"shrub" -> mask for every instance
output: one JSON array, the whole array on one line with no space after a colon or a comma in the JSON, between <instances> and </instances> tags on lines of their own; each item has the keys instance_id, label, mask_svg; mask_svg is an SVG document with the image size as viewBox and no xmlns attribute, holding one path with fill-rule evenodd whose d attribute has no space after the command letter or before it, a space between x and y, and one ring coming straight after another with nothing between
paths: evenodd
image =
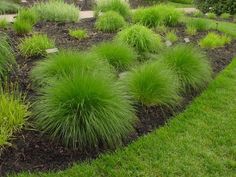
<instances>
[{"instance_id":1,"label":"shrub","mask_svg":"<svg viewBox=\"0 0 236 177\"><path fill-rule=\"evenodd\" d=\"M215 33L211 32L212 33L208 33L207 36L205 36L202 40L201 39L199 43L201 47L206 48L215 48L224 46L224 45L229 43L231 42L231 38L227 36L223 35L219 35Z\"/></svg>"},{"instance_id":2,"label":"shrub","mask_svg":"<svg viewBox=\"0 0 236 177\"><path fill-rule=\"evenodd\" d=\"M174 31L171 31L166 34L166 39L172 42L176 42L178 40L178 36L176 35Z\"/></svg>"},{"instance_id":3,"label":"shrub","mask_svg":"<svg viewBox=\"0 0 236 177\"><path fill-rule=\"evenodd\" d=\"M9 69L11 68L12 64L16 63L15 62L15 59L11 47L8 42L7 36L0 34L0 78L4 78L4 76Z\"/></svg>"},{"instance_id":4,"label":"shrub","mask_svg":"<svg viewBox=\"0 0 236 177\"><path fill-rule=\"evenodd\" d=\"M129 47L125 44L118 43L112 42L105 42L107 43L102 43L92 49L92 51L96 53L99 57L99 58L107 60L110 64L114 66L118 71L122 71L127 69L133 64L136 59L136 54L133 49Z\"/></svg>"},{"instance_id":5,"label":"shrub","mask_svg":"<svg viewBox=\"0 0 236 177\"><path fill-rule=\"evenodd\" d=\"M64 3L63 1L50 1L48 2L42 2L37 4L32 8L37 14L41 20L51 21L62 22L77 22L79 19L79 9L74 6L76 5Z\"/></svg>"},{"instance_id":6,"label":"shrub","mask_svg":"<svg viewBox=\"0 0 236 177\"><path fill-rule=\"evenodd\" d=\"M127 1L123 0L108 0L110 1L104 0L98 0L96 5L95 8L95 16L98 16L101 12L114 11L118 13L124 17L124 18L128 18L129 17L131 13L130 11L130 7Z\"/></svg>"},{"instance_id":7,"label":"shrub","mask_svg":"<svg viewBox=\"0 0 236 177\"><path fill-rule=\"evenodd\" d=\"M109 75L112 71L108 63L105 62L98 59L96 55L81 53L82 52L64 51L62 52L57 53L59 54L49 56L47 59L39 61L36 65L31 72L31 77L36 84L40 85L44 85L48 83L52 80L58 80L64 76L71 76L72 72L75 70L82 73L84 71L89 72L93 71L94 74L96 71L104 73L106 73L106 75Z\"/></svg>"},{"instance_id":8,"label":"shrub","mask_svg":"<svg viewBox=\"0 0 236 177\"><path fill-rule=\"evenodd\" d=\"M145 52L158 52L158 51L162 46L162 44L160 36L154 33L154 32L147 28L141 25L133 25L119 32L116 37L118 41L128 44L130 47L134 47L136 50L136 51L140 53Z\"/></svg>"},{"instance_id":9,"label":"shrub","mask_svg":"<svg viewBox=\"0 0 236 177\"><path fill-rule=\"evenodd\" d=\"M127 85L128 91L128 93L130 93L134 99L138 101L147 106L160 105L158 106L165 105L172 105L176 103L178 101L179 97L178 95L179 87L178 81L174 73L163 64L159 62L155 62L151 63L146 63L131 71L124 79Z\"/></svg>"},{"instance_id":10,"label":"shrub","mask_svg":"<svg viewBox=\"0 0 236 177\"><path fill-rule=\"evenodd\" d=\"M70 36L75 38L78 39L84 39L88 37L88 35L86 30L77 29L75 30L69 30L69 34Z\"/></svg>"},{"instance_id":11,"label":"shrub","mask_svg":"<svg viewBox=\"0 0 236 177\"><path fill-rule=\"evenodd\" d=\"M28 106L23 104L21 100L21 96L17 96L12 93L4 92L3 89L0 89L0 137L0 153L3 146L9 144L8 141L11 136L17 131L21 129L25 123L26 118L28 114L27 110Z\"/></svg>"},{"instance_id":12,"label":"shrub","mask_svg":"<svg viewBox=\"0 0 236 177\"><path fill-rule=\"evenodd\" d=\"M202 88L207 82L211 80L211 67L204 53L198 49L191 46L185 45L178 45L174 47L166 50L161 56L161 61L168 65L178 76L181 83L184 89L192 88L197 89Z\"/></svg>"},{"instance_id":13,"label":"shrub","mask_svg":"<svg viewBox=\"0 0 236 177\"><path fill-rule=\"evenodd\" d=\"M114 32L118 30L124 26L125 26L126 23L123 17L116 12L112 11L107 11L109 12L106 12L100 16L98 18L96 22L96 24L95 24L97 29L105 32Z\"/></svg>"},{"instance_id":14,"label":"shrub","mask_svg":"<svg viewBox=\"0 0 236 177\"><path fill-rule=\"evenodd\" d=\"M201 18L197 19L192 19L187 22L187 28L195 29L197 31L204 31L209 29L209 27L208 22L204 19L200 19Z\"/></svg>"},{"instance_id":15,"label":"shrub","mask_svg":"<svg viewBox=\"0 0 236 177\"><path fill-rule=\"evenodd\" d=\"M111 80L103 74L96 74L84 72L75 73L70 77L66 77L53 83L53 85L45 87L42 91L42 96L39 97L35 105L36 121L41 130L52 137L62 141L67 146L81 149L99 146L97 145L105 144L112 147L120 144L122 139L126 137L133 129L133 125L136 119L135 118L134 111L122 88L112 80Z\"/></svg>"},{"instance_id":16,"label":"shrub","mask_svg":"<svg viewBox=\"0 0 236 177\"><path fill-rule=\"evenodd\" d=\"M220 18L224 19L228 19L232 16L228 13L222 13L220 16Z\"/></svg>"},{"instance_id":17,"label":"shrub","mask_svg":"<svg viewBox=\"0 0 236 177\"><path fill-rule=\"evenodd\" d=\"M216 19L217 17L215 13L208 13L206 14L209 19Z\"/></svg>"},{"instance_id":18,"label":"shrub","mask_svg":"<svg viewBox=\"0 0 236 177\"><path fill-rule=\"evenodd\" d=\"M145 26L150 27L156 27L159 25L173 26L180 22L179 21L181 16L182 15L180 11L176 10L174 7L165 5L157 5L159 6L155 6L147 8L141 8L136 10L133 14L133 19L134 23L139 23Z\"/></svg>"},{"instance_id":19,"label":"shrub","mask_svg":"<svg viewBox=\"0 0 236 177\"><path fill-rule=\"evenodd\" d=\"M19 18L17 19L16 19L13 25L13 29L15 30L17 34L26 34L32 31L33 27L34 26L30 23L24 20L22 20Z\"/></svg>"},{"instance_id":20,"label":"shrub","mask_svg":"<svg viewBox=\"0 0 236 177\"><path fill-rule=\"evenodd\" d=\"M26 57L38 56L42 55L46 55L46 49L53 48L55 47L54 41L53 41L46 36L47 35L39 34L34 34L33 36L23 39L19 45L19 49L22 55Z\"/></svg>"},{"instance_id":21,"label":"shrub","mask_svg":"<svg viewBox=\"0 0 236 177\"><path fill-rule=\"evenodd\" d=\"M210 10L218 15L223 14L221 13L226 13L235 14L236 12L236 5L235 0L206 0L195 0L195 3L198 8L205 13L209 11Z\"/></svg>"},{"instance_id":22,"label":"shrub","mask_svg":"<svg viewBox=\"0 0 236 177\"><path fill-rule=\"evenodd\" d=\"M9 24L7 20L4 18L5 19L0 19L0 28L5 29L7 28Z\"/></svg>"},{"instance_id":23,"label":"shrub","mask_svg":"<svg viewBox=\"0 0 236 177\"><path fill-rule=\"evenodd\" d=\"M0 3L0 14L9 13L16 13L18 10L20 6L17 4L9 0L1 0Z\"/></svg>"}]
</instances>

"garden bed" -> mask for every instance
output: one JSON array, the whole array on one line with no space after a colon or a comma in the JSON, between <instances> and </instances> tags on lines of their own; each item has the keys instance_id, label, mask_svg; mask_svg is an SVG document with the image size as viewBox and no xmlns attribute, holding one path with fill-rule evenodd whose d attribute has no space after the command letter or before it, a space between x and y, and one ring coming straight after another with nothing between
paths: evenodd
<instances>
[{"instance_id":1,"label":"garden bed","mask_svg":"<svg viewBox=\"0 0 236 177\"><path fill-rule=\"evenodd\" d=\"M101 145L100 145L95 149L87 149L87 151L74 150L66 148L61 144L51 140L46 136L35 130L28 128L15 135L11 142L12 146L6 148L1 156L0 163L0 174L4 175L8 173L24 171L36 171L59 170L64 169L73 164L74 162L88 160L96 158L101 153L114 150ZM97 31L94 27L95 19L85 19L77 23L64 23L42 22L35 25L35 31L42 32L55 39L56 46L60 49L70 48L75 49L84 50L102 41L111 40L115 35L115 33L104 33ZM125 146L139 137L163 125L173 116L183 111L186 107L197 95L201 94L201 92L191 91L185 95L180 105L171 109L167 107L159 107L157 106L147 107L140 105L136 105L137 110L136 114L140 120L135 127L135 132L131 133L124 141ZM21 91L27 94L27 98L32 101L36 94L29 77L29 72L36 61L41 60L43 57L32 57L26 59L20 55L16 47L23 36L19 36L14 32L8 29L6 32L11 38L12 45L15 50L19 67L14 70L11 74L11 80L14 82L18 82ZM236 42L235 40L223 47L215 49L205 49L206 52L211 62L213 70L215 75L225 68L230 63L232 58L236 55ZM180 24L180 26L173 28L176 32L179 38L178 42L184 42L184 38L187 36L192 44L197 45L198 41L206 35L208 31L200 32L194 36L190 36L185 33L184 26ZM79 41L68 36L68 32L69 28L79 28L86 29L90 37ZM29 120L34 119L31 116Z\"/></svg>"}]
</instances>

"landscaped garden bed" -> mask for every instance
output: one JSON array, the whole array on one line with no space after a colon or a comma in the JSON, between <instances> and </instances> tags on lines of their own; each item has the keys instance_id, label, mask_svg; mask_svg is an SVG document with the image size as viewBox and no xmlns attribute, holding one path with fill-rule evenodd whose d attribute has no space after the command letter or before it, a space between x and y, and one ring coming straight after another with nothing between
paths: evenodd
<instances>
[{"instance_id":1,"label":"landscaped garden bed","mask_svg":"<svg viewBox=\"0 0 236 177\"><path fill-rule=\"evenodd\" d=\"M29 113L25 114L26 122L18 130L13 132L6 145L0 151L0 175L24 171L36 171L59 170L67 168L76 162L91 160L106 152L114 151L118 147L127 145L144 135L167 123L173 116L181 112L199 95L204 91L210 81L231 62L236 53L236 40L231 36L209 26L206 22L196 19L188 21L182 20L183 14L171 7L160 5L160 6L143 9L132 12L125 6L123 10L110 13L107 9L100 7L97 18L82 19L78 23L76 13L62 20L58 17L52 17L57 13L44 16L39 7L35 7L39 19L35 20L32 12L26 12L27 19L21 11L12 27L0 29L1 35L6 34L9 38L5 40L9 43L16 60L7 71L3 71L2 85L17 85L16 90L25 96L20 98L27 106ZM59 52L48 54L45 50L58 47ZM20 28L22 22L29 23L29 28ZM72 13L75 7L71 7ZM17 27L17 19L20 23ZM79 123L74 122L77 118ZM67 107L64 110L64 103ZM7 91L3 89L3 93Z\"/></svg>"}]
</instances>

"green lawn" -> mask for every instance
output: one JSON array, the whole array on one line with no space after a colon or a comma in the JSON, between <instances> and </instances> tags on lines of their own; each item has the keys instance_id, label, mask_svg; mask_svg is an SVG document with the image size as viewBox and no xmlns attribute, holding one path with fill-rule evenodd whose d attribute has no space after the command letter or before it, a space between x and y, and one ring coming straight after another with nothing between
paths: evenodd
<instances>
[{"instance_id":1,"label":"green lawn","mask_svg":"<svg viewBox=\"0 0 236 177\"><path fill-rule=\"evenodd\" d=\"M169 122L169 124L141 138L127 147L119 150L114 153L103 155L90 163L84 163L75 165L71 168L61 172L52 173L44 173L35 175L26 173L18 175L24 177L28 176L47 177L73 177L112 176L116 177L131 176L137 177L138 176L152 177L156 176L171 177L179 176L194 177L231 177L235 176L236 168L236 94L236 58L209 86L207 90L190 105L185 111Z\"/></svg>"},{"instance_id":2,"label":"green lawn","mask_svg":"<svg viewBox=\"0 0 236 177\"><path fill-rule=\"evenodd\" d=\"M195 6L192 4L184 4L180 3L170 2L168 1L166 4L173 6L177 8L190 8Z\"/></svg>"}]
</instances>

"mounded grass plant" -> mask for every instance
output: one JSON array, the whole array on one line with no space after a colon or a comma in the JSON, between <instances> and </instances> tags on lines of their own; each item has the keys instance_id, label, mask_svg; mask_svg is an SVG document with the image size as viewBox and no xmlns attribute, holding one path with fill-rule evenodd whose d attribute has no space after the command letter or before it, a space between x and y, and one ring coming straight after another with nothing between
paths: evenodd
<instances>
[{"instance_id":1,"label":"mounded grass plant","mask_svg":"<svg viewBox=\"0 0 236 177\"><path fill-rule=\"evenodd\" d=\"M0 19L0 28L5 29L7 29L9 25L9 22L4 18L5 19Z\"/></svg>"},{"instance_id":2,"label":"mounded grass plant","mask_svg":"<svg viewBox=\"0 0 236 177\"><path fill-rule=\"evenodd\" d=\"M46 55L46 49L53 48L55 47L54 41L48 38L47 35L41 34L35 34L30 37L24 38L19 45L19 49L22 55L26 57L38 56L42 55L40 56Z\"/></svg>"},{"instance_id":3,"label":"mounded grass plant","mask_svg":"<svg viewBox=\"0 0 236 177\"><path fill-rule=\"evenodd\" d=\"M211 32L207 34L204 38L199 41L200 46L203 48L215 48L222 47L226 44L229 44L231 42L231 38L225 35L220 35L213 32Z\"/></svg>"},{"instance_id":4,"label":"mounded grass plant","mask_svg":"<svg viewBox=\"0 0 236 177\"><path fill-rule=\"evenodd\" d=\"M4 78L5 75L7 71L9 71L11 69L12 65L16 63L15 58L13 54L13 51L9 43L8 44L8 39L6 35L0 33L0 78Z\"/></svg>"},{"instance_id":5,"label":"mounded grass plant","mask_svg":"<svg viewBox=\"0 0 236 177\"><path fill-rule=\"evenodd\" d=\"M170 31L166 34L166 38L165 36L166 40L168 40L172 42L176 42L178 39L178 37L174 31Z\"/></svg>"},{"instance_id":6,"label":"mounded grass plant","mask_svg":"<svg viewBox=\"0 0 236 177\"><path fill-rule=\"evenodd\" d=\"M222 13L220 16L221 19L229 19L231 16L231 14L229 13Z\"/></svg>"},{"instance_id":7,"label":"mounded grass plant","mask_svg":"<svg viewBox=\"0 0 236 177\"><path fill-rule=\"evenodd\" d=\"M162 105L168 106L176 104L180 98L178 94L179 90L179 86L178 80L174 72L172 71L162 63L158 62L148 62L134 69L129 73L128 73L124 79L129 94L136 100L147 106L155 106L153 105L164 106Z\"/></svg>"},{"instance_id":8,"label":"mounded grass plant","mask_svg":"<svg viewBox=\"0 0 236 177\"><path fill-rule=\"evenodd\" d=\"M197 18L196 19L192 19L188 21L186 25L187 27L187 31L188 33L193 35L197 33L195 32L201 31L205 31L209 29L209 25L207 21L205 19Z\"/></svg>"},{"instance_id":9,"label":"mounded grass plant","mask_svg":"<svg viewBox=\"0 0 236 177\"><path fill-rule=\"evenodd\" d=\"M77 22L79 19L79 9L74 6L76 5L72 4L68 4L62 1L57 1L49 0L51 1L38 3L31 8L37 13L38 17L42 20L48 21L63 22Z\"/></svg>"},{"instance_id":10,"label":"mounded grass plant","mask_svg":"<svg viewBox=\"0 0 236 177\"><path fill-rule=\"evenodd\" d=\"M49 56L44 60L42 60L36 63L36 66L32 69L31 73L31 77L34 82L39 85L42 86L46 85L54 80L59 80L63 77L67 76L68 77L72 75L73 71L79 72L83 73L82 72L86 71L87 73L91 72L95 73L96 72L101 72L106 74L107 75L112 74L112 69L109 64L105 61L101 60L99 60L97 55L79 52L69 51L62 51L55 55L51 55Z\"/></svg>"},{"instance_id":11,"label":"mounded grass plant","mask_svg":"<svg viewBox=\"0 0 236 177\"><path fill-rule=\"evenodd\" d=\"M13 27L14 31L18 34L25 34L30 33L33 29L33 25L30 23L26 21L19 18L18 19L17 18L13 24Z\"/></svg>"},{"instance_id":12,"label":"mounded grass plant","mask_svg":"<svg viewBox=\"0 0 236 177\"><path fill-rule=\"evenodd\" d=\"M53 85L43 88L42 93L35 105L36 118L36 122L39 128L53 138L62 141L66 146L83 149L86 148L95 147L101 144L112 147L119 145L123 139L133 130L133 125L136 120L133 108L121 86L106 76L102 73L98 74L98 73L95 74L84 72L75 73L72 76L64 78L53 83Z\"/></svg>"},{"instance_id":13,"label":"mounded grass plant","mask_svg":"<svg viewBox=\"0 0 236 177\"><path fill-rule=\"evenodd\" d=\"M126 23L124 19L121 15L116 12L112 11L109 11L104 13L100 16L98 18L95 25L98 30L106 32L114 32L120 29L126 25Z\"/></svg>"},{"instance_id":14,"label":"mounded grass plant","mask_svg":"<svg viewBox=\"0 0 236 177\"><path fill-rule=\"evenodd\" d=\"M29 114L27 110L28 109L28 105L23 104L22 98L24 98L20 95L16 96L15 93L9 93L0 88L0 137L0 153L1 155L1 150L2 148L3 150L5 145L9 145L9 140L13 134L14 133L20 130L23 126L25 124L26 118Z\"/></svg>"},{"instance_id":15,"label":"mounded grass plant","mask_svg":"<svg viewBox=\"0 0 236 177\"><path fill-rule=\"evenodd\" d=\"M163 45L161 41L161 37L157 34L156 34L151 30L146 27L139 25L136 24L128 27L119 32L116 37L117 41L122 42L127 44L131 47L133 47L136 51L140 53L147 52L155 53L162 48Z\"/></svg>"},{"instance_id":16,"label":"mounded grass plant","mask_svg":"<svg viewBox=\"0 0 236 177\"><path fill-rule=\"evenodd\" d=\"M200 89L204 87L211 79L211 77L212 71L211 66L205 54L200 50L199 49L189 45L178 45L168 49L160 55L160 60L172 69L177 75L181 84L183 89L185 90L190 88L197 89L195 90Z\"/></svg>"},{"instance_id":17,"label":"mounded grass plant","mask_svg":"<svg viewBox=\"0 0 236 177\"><path fill-rule=\"evenodd\" d=\"M207 13L206 16L210 19L216 19L217 17L215 13L209 12L211 13Z\"/></svg>"},{"instance_id":18,"label":"mounded grass plant","mask_svg":"<svg viewBox=\"0 0 236 177\"><path fill-rule=\"evenodd\" d=\"M16 3L15 3L10 0L1 0L0 3L0 14L11 13L16 13L18 10L20 6Z\"/></svg>"},{"instance_id":19,"label":"mounded grass plant","mask_svg":"<svg viewBox=\"0 0 236 177\"><path fill-rule=\"evenodd\" d=\"M87 30L81 29L70 30L72 29L69 30L69 35L74 38L81 40L82 39L88 38L88 35Z\"/></svg>"},{"instance_id":20,"label":"mounded grass plant","mask_svg":"<svg viewBox=\"0 0 236 177\"><path fill-rule=\"evenodd\" d=\"M95 11L95 16L97 16L101 13L103 13L109 11L114 11L120 14L121 15L126 19L131 15L129 3L127 1L123 0L99 0L96 2Z\"/></svg>"},{"instance_id":21,"label":"mounded grass plant","mask_svg":"<svg viewBox=\"0 0 236 177\"><path fill-rule=\"evenodd\" d=\"M129 69L132 64L136 61L137 57L137 55L133 48L132 48L127 45L122 43L110 42L104 42L106 43L101 43L96 46L91 51L97 54L99 58L107 60L110 64L116 68L116 70L121 71Z\"/></svg>"}]
</instances>

